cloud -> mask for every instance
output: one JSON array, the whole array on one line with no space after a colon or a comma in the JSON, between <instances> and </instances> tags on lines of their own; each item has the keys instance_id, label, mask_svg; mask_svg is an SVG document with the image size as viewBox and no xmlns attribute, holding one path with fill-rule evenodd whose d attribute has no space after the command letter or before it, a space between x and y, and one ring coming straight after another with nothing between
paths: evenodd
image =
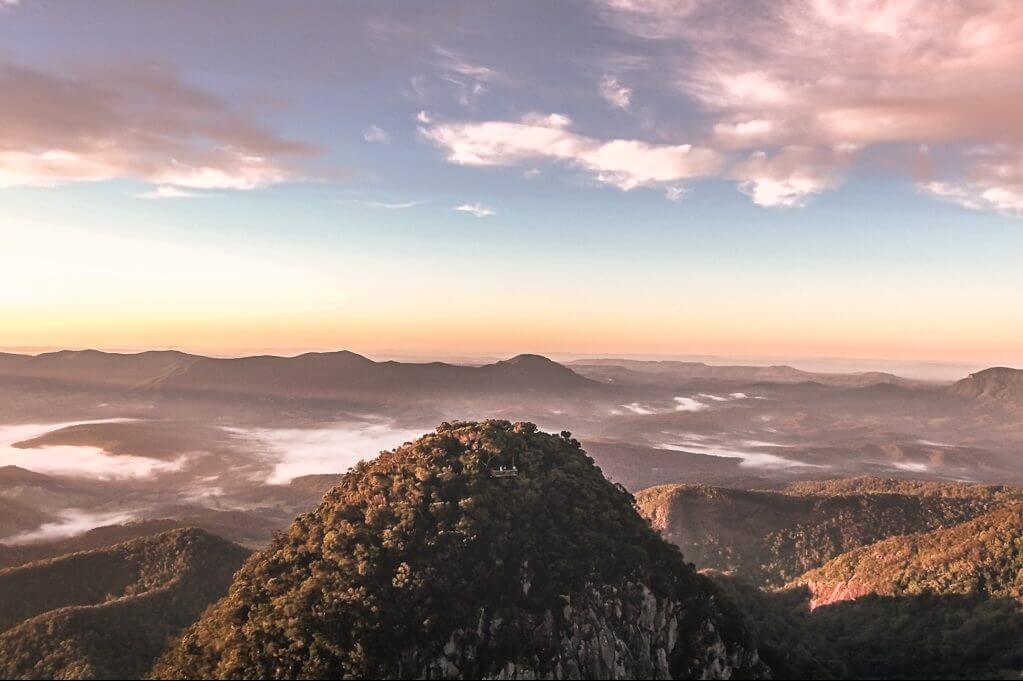
<instances>
[{"instance_id":1,"label":"cloud","mask_svg":"<svg viewBox=\"0 0 1023 681\"><path fill-rule=\"evenodd\" d=\"M797 205L808 195L837 186L855 151L874 145L943 145L946 158L973 144L996 144L1023 152L1023 117L1018 115L1023 89L1018 67L1023 61L1023 14L1016 0L968 2L921 0L784 0L759 4L740 0L596 0L598 11L610 25L641 41L667 90L697 103L706 115L714 148L749 154L762 151L766 156L739 162L752 177L740 180L746 192L766 205ZM931 179L928 193L1006 214L1014 214L1019 187L987 175L965 154L949 177ZM820 156L809 170L780 174L769 160L793 146L814 148ZM831 150L845 146L851 152L827 158ZM955 175L970 175L968 181L958 181Z\"/></svg>"},{"instance_id":2,"label":"cloud","mask_svg":"<svg viewBox=\"0 0 1023 681\"><path fill-rule=\"evenodd\" d=\"M826 152L808 147L790 146L772 155L758 150L733 169L733 177L740 182L740 190L751 197L755 204L765 207L790 207L804 205L809 197L834 187L837 183L837 169L840 165L839 152Z\"/></svg>"},{"instance_id":3,"label":"cloud","mask_svg":"<svg viewBox=\"0 0 1023 681\"><path fill-rule=\"evenodd\" d=\"M519 121L494 121L463 123L439 123L419 128L423 137L445 151L450 162L464 165L485 166L513 166L545 159L557 160L581 168L599 182L611 185L625 191L644 186L657 186L690 178L711 175L720 169L723 161L715 151L686 144L677 145L655 144L635 140L615 139L604 141L577 134L571 130L571 119L558 114L542 115L533 114Z\"/></svg>"},{"instance_id":4,"label":"cloud","mask_svg":"<svg viewBox=\"0 0 1023 681\"><path fill-rule=\"evenodd\" d=\"M683 186L668 186L665 190L665 198L670 201L675 202L681 201L691 190L690 188Z\"/></svg>"},{"instance_id":5,"label":"cloud","mask_svg":"<svg viewBox=\"0 0 1023 681\"><path fill-rule=\"evenodd\" d=\"M432 122L432 118L428 112L424 110L420 110L416 116L416 120L420 123L427 124Z\"/></svg>"},{"instance_id":6,"label":"cloud","mask_svg":"<svg viewBox=\"0 0 1023 681\"><path fill-rule=\"evenodd\" d=\"M217 96L184 83L168 69L155 66L132 66L58 76L0 61L0 89L4 94L4 106L0 108L0 188L19 186L50 187L64 183L118 179L141 180L155 185L188 189L251 189L299 178L294 162L313 153L314 148L282 137L240 115Z\"/></svg>"},{"instance_id":7,"label":"cloud","mask_svg":"<svg viewBox=\"0 0 1023 681\"><path fill-rule=\"evenodd\" d=\"M369 208L392 210L402 210L422 205L427 202L423 201L388 202L378 201L364 201L358 200L354 202Z\"/></svg>"},{"instance_id":8,"label":"cloud","mask_svg":"<svg viewBox=\"0 0 1023 681\"><path fill-rule=\"evenodd\" d=\"M617 78L605 74L601 79L599 85L599 91L603 99L613 106L623 110L628 110L631 104L632 90L620 84Z\"/></svg>"},{"instance_id":9,"label":"cloud","mask_svg":"<svg viewBox=\"0 0 1023 681\"><path fill-rule=\"evenodd\" d=\"M457 102L467 108L474 108L480 97L488 92L491 85L498 82L507 82L508 78L502 73L489 67L474 63L456 52L437 46L434 51L438 57L437 66L440 72L440 81L455 89ZM416 89L420 99L425 98L425 89L421 81Z\"/></svg>"},{"instance_id":10,"label":"cloud","mask_svg":"<svg viewBox=\"0 0 1023 681\"><path fill-rule=\"evenodd\" d=\"M968 167L956 178L937 180L933 178L934 174L927 147L922 149L922 178L918 185L923 193L954 203L972 211L988 211L1011 218L1023 218L1023 150L1005 144L973 147L967 151Z\"/></svg>"},{"instance_id":11,"label":"cloud","mask_svg":"<svg viewBox=\"0 0 1023 681\"><path fill-rule=\"evenodd\" d=\"M467 203L456 206L453 210L461 212L465 212L473 215L478 218L483 218L496 215L496 210L491 207L481 203Z\"/></svg>"},{"instance_id":12,"label":"cloud","mask_svg":"<svg viewBox=\"0 0 1023 681\"><path fill-rule=\"evenodd\" d=\"M365 141L372 143L383 143L385 144L390 142L390 135L382 128L374 124L365 129L362 134Z\"/></svg>"},{"instance_id":13,"label":"cloud","mask_svg":"<svg viewBox=\"0 0 1023 681\"><path fill-rule=\"evenodd\" d=\"M136 198L149 200L183 198L191 198L204 196L195 192L189 191L170 185L162 185L150 191L136 194Z\"/></svg>"}]
</instances>

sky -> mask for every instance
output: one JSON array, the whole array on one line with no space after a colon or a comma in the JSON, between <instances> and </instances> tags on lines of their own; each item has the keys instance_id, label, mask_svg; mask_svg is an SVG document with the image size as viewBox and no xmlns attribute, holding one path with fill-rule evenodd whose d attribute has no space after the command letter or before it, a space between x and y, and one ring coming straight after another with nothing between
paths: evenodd
<instances>
[{"instance_id":1,"label":"sky","mask_svg":"<svg viewBox=\"0 0 1023 681\"><path fill-rule=\"evenodd\" d=\"M0 348L182 349L219 354L346 348L376 356L509 355L525 351L561 355L819 357L996 363L1023 363L1023 6L1014 0L776 0L567 0L563 2L208 2L0 0Z\"/></svg>"}]
</instances>

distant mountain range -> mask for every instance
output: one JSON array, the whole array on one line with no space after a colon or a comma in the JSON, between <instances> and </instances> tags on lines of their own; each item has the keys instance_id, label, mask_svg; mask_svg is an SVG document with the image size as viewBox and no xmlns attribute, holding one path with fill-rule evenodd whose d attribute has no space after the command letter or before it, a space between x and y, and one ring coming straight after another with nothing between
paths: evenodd
<instances>
[{"instance_id":1,"label":"distant mountain range","mask_svg":"<svg viewBox=\"0 0 1023 681\"><path fill-rule=\"evenodd\" d=\"M668 382L699 380L751 383L793 383L812 382L843 387L863 387L881 384L916 386L922 383L883 372L823 373L803 371L787 365L760 366L742 365L711 365L701 362L629 360L625 359L583 359L569 362L568 366L582 374L604 382L627 384L662 384Z\"/></svg>"},{"instance_id":2,"label":"distant mountain range","mask_svg":"<svg viewBox=\"0 0 1023 681\"><path fill-rule=\"evenodd\" d=\"M37 379L165 393L239 394L318 398L349 396L427 395L438 394L470 396L478 392L559 393L599 392L603 387L564 366L538 355L520 355L510 359L478 367L448 364L440 362L424 363L377 362L348 351L303 354L295 357L259 356L226 359L206 357L171 351L157 351L134 354L118 354L87 350L57 352L38 355L0 355L0 376Z\"/></svg>"},{"instance_id":3,"label":"distant mountain range","mask_svg":"<svg viewBox=\"0 0 1023 681\"><path fill-rule=\"evenodd\" d=\"M359 396L376 398L442 395L462 395L511 393L600 395L609 388L670 387L693 381L752 384L757 383L799 384L812 383L849 388L880 386L918 387L928 385L885 372L815 373L784 365L765 366L711 365L700 362L583 359L561 364L539 355L525 354L479 367L439 362L416 363L389 361L378 362L349 351L308 353L292 357L258 356L235 358L215 358L172 351L156 351L128 354L84 350L51 352L38 355L0 354L0 378L38 379L81 386L113 387L162 394L218 394L263 395L305 398L329 398ZM952 395L1010 400L1023 403L1023 370L992 368L972 375L947 389Z\"/></svg>"}]
</instances>

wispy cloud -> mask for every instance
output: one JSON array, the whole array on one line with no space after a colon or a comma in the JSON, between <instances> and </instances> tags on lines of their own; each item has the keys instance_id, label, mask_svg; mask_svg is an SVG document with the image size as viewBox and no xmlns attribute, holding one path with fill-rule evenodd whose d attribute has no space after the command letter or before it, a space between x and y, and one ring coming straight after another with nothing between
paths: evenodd
<instances>
[{"instance_id":1,"label":"wispy cloud","mask_svg":"<svg viewBox=\"0 0 1023 681\"><path fill-rule=\"evenodd\" d=\"M437 65L440 71L440 79L455 89L456 101L465 108L474 108L481 97L486 94L494 83L508 80L502 72L474 62L457 52L441 47L436 47L435 52L438 58Z\"/></svg>"},{"instance_id":2,"label":"wispy cloud","mask_svg":"<svg viewBox=\"0 0 1023 681\"><path fill-rule=\"evenodd\" d=\"M975 163L970 178L959 181L933 181L921 183L920 188L925 193L941 199L950 201L971 210L993 211L1008 217L1023 218L1023 155L1016 157L989 159Z\"/></svg>"},{"instance_id":3,"label":"wispy cloud","mask_svg":"<svg viewBox=\"0 0 1023 681\"><path fill-rule=\"evenodd\" d=\"M138 198L148 200L187 198L193 198L205 196L206 195L191 191L185 190L178 187L167 185L162 185L150 191L140 193L135 195Z\"/></svg>"},{"instance_id":4,"label":"wispy cloud","mask_svg":"<svg viewBox=\"0 0 1023 681\"><path fill-rule=\"evenodd\" d=\"M450 162L465 165L490 166L514 166L546 158L565 162L583 169L599 182L625 190L646 186L655 186L695 177L711 175L721 169L721 157L712 150L686 144L674 145L653 144L637 140L615 139L604 141L581 135L571 130L571 120L562 114L530 115L520 121L491 121L472 123L439 123L419 128L423 137L445 151Z\"/></svg>"},{"instance_id":5,"label":"wispy cloud","mask_svg":"<svg viewBox=\"0 0 1023 681\"><path fill-rule=\"evenodd\" d=\"M377 209L390 210L402 210L422 205L427 201L415 201L393 202L377 201L355 200L353 202L365 207Z\"/></svg>"},{"instance_id":6,"label":"wispy cloud","mask_svg":"<svg viewBox=\"0 0 1023 681\"><path fill-rule=\"evenodd\" d=\"M362 134L365 141L372 143L389 143L391 138L388 132L379 126L374 124L365 129Z\"/></svg>"},{"instance_id":7,"label":"wispy cloud","mask_svg":"<svg viewBox=\"0 0 1023 681\"><path fill-rule=\"evenodd\" d=\"M616 77L605 74L601 79L599 85L599 91L602 98L614 107L624 110L628 110L631 104L632 93L632 89L626 87L621 84Z\"/></svg>"},{"instance_id":8,"label":"wispy cloud","mask_svg":"<svg viewBox=\"0 0 1023 681\"><path fill-rule=\"evenodd\" d=\"M0 62L0 89L4 94L4 106L0 108L0 188L18 186L50 187L64 183L116 179L133 179L181 189L253 189L290 180L300 176L292 162L313 152L313 147L281 137L238 113L217 96L186 84L167 68L148 66L128 66L77 76L57 75Z\"/></svg>"},{"instance_id":9,"label":"wispy cloud","mask_svg":"<svg viewBox=\"0 0 1023 681\"><path fill-rule=\"evenodd\" d=\"M673 202L680 202L691 190L689 187L683 186L670 186L665 189L665 198Z\"/></svg>"},{"instance_id":10,"label":"wispy cloud","mask_svg":"<svg viewBox=\"0 0 1023 681\"><path fill-rule=\"evenodd\" d=\"M497 214L496 210L491 207L481 203L466 203L454 207L455 212L456 211L468 213L478 218L483 218L495 215Z\"/></svg>"}]
</instances>

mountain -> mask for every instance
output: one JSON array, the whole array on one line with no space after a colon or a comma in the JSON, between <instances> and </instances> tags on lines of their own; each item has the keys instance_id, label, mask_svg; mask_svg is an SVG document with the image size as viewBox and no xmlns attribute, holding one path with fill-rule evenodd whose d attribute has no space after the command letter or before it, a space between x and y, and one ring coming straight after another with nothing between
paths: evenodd
<instances>
[{"instance_id":1,"label":"mountain","mask_svg":"<svg viewBox=\"0 0 1023 681\"><path fill-rule=\"evenodd\" d=\"M181 368L200 359L196 356L174 351L152 351L133 354L107 353L94 350L79 351L63 350L35 355L7 355L0 363L0 375L48 379L70 383L82 382L103 385L133 386Z\"/></svg>"},{"instance_id":2,"label":"mountain","mask_svg":"<svg viewBox=\"0 0 1023 681\"><path fill-rule=\"evenodd\" d=\"M246 550L196 529L180 529L99 550L77 553L0 571L0 672L1 678L142 678L169 640L194 621L208 604L225 594L232 576L248 555Z\"/></svg>"},{"instance_id":3,"label":"mountain","mask_svg":"<svg viewBox=\"0 0 1023 681\"><path fill-rule=\"evenodd\" d=\"M15 466L0 467L0 502L12 502L23 508L34 509L44 509L93 506L104 496L101 491L91 487L85 482L68 478L41 474ZM13 510L0 515L0 538L4 537L4 527L18 516ZM22 529L33 529L53 518L45 517Z\"/></svg>"},{"instance_id":4,"label":"mountain","mask_svg":"<svg viewBox=\"0 0 1023 681\"><path fill-rule=\"evenodd\" d=\"M291 358L261 357L234 359L203 359L177 372L154 381L147 387L165 392L228 393L314 397L405 397L447 395L467 397L480 393L526 392L539 393L599 390L601 386L550 360L538 356L524 355L493 364L478 367L447 364L439 362L425 363L376 362L350 352L335 353L312 353Z\"/></svg>"},{"instance_id":5,"label":"mountain","mask_svg":"<svg viewBox=\"0 0 1023 681\"><path fill-rule=\"evenodd\" d=\"M1001 367L987 369L973 374L968 377L953 384L948 389L951 394L961 397L1002 402L1008 405L1023 407L1023 370Z\"/></svg>"},{"instance_id":6,"label":"mountain","mask_svg":"<svg viewBox=\"0 0 1023 681\"><path fill-rule=\"evenodd\" d=\"M871 478L793 484L782 491L754 491L692 485L664 485L637 493L637 508L667 540L679 546L688 559L701 568L710 568L738 575L759 584L779 586L841 554L891 536L951 526L984 514L1014 499L1023 499L1023 491L997 486L911 482Z\"/></svg>"},{"instance_id":7,"label":"mountain","mask_svg":"<svg viewBox=\"0 0 1023 681\"><path fill-rule=\"evenodd\" d=\"M0 541L23 532L34 529L47 522L51 522L55 519L44 512L11 499L0 497Z\"/></svg>"},{"instance_id":8,"label":"mountain","mask_svg":"<svg viewBox=\"0 0 1023 681\"><path fill-rule=\"evenodd\" d=\"M737 578L716 574L709 574L730 601L741 604L746 627L757 633L760 653L777 678L814 679L1014 679L1023 667L1023 608L1010 599L972 596L925 594L884 597L873 595L810 610L806 587L792 587L780 590L759 590Z\"/></svg>"},{"instance_id":9,"label":"mountain","mask_svg":"<svg viewBox=\"0 0 1023 681\"><path fill-rule=\"evenodd\" d=\"M855 388L883 384L906 386L920 385L916 382L885 372L825 373L803 371L787 365L758 366L746 365L711 365L701 362L628 360L624 359L581 359L567 363L572 369L587 377L604 382L641 385L667 385L696 380L703 380L727 383L793 383L814 382L826 385Z\"/></svg>"},{"instance_id":10,"label":"mountain","mask_svg":"<svg viewBox=\"0 0 1023 681\"><path fill-rule=\"evenodd\" d=\"M440 362L425 363L377 362L352 352L308 353L294 357L260 356L237 358L211 358L175 352L151 352L136 354L119 354L88 351L64 351L34 356L9 355L0 364L0 376L133 389L147 393L179 395L237 395L309 398L426 397L440 395L470 396L480 393L506 393L510 391L537 394L552 392L598 391L603 387L548 359L535 355L521 355L508 360L478 367L448 364Z\"/></svg>"},{"instance_id":11,"label":"mountain","mask_svg":"<svg viewBox=\"0 0 1023 681\"><path fill-rule=\"evenodd\" d=\"M161 519L98 527L71 538L52 541L15 545L0 544L0 570L50 558L109 547L121 543L184 527L183 522L167 519Z\"/></svg>"},{"instance_id":12,"label":"mountain","mask_svg":"<svg viewBox=\"0 0 1023 681\"><path fill-rule=\"evenodd\" d=\"M895 596L921 594L975 596L1012 599L1023 605L1023 504L1015 503L950 528L896 537L851 551L800 577L795 583L808 587L812 595L811 608L872 594Z\"/></svg>"},{"instance_id":13,"label":"mountain","mask_svg":"<svg viewBox=\"0 0 1023 681\"><path fill-rule=\"evenodd\" d=\"M761 677L768 673L735 612L718 598L716 587L685 563L677 549L662 541L635 512L630 494L608 482L568 433L556 436L539 433L531 423L487 422L442 424L436 432L353 468L315 511L304 515L238 573L227 597L212 607L155 668L156 678L693 678Z\"/></svg>"}]
</instances>

